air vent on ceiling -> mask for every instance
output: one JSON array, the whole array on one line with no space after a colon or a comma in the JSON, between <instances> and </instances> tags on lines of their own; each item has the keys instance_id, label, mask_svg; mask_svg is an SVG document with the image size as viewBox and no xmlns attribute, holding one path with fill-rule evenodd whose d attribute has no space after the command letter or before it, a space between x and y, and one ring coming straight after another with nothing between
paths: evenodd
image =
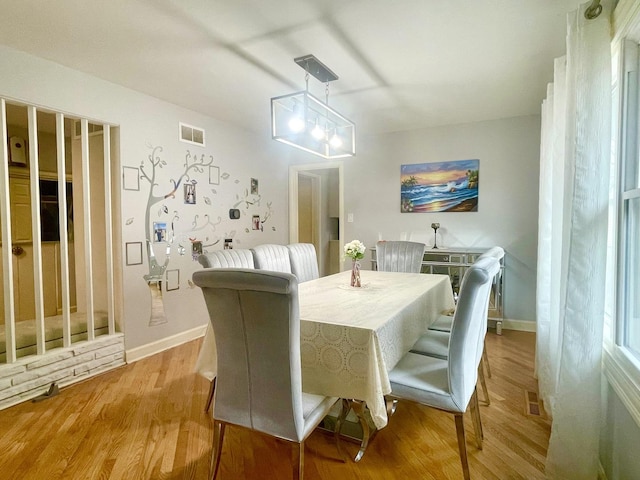
<instances>
[{"instance_id":1,"label":"air vent on ceiling","mask_svg":"<svg viewBox=\"0 0 640 480\"><path fill-rule=\"evenodd\" d=\"M205 132L203 129L179 122L179 137L181 141L201 146L205 146Z\"/></svg>"}]
</instances>

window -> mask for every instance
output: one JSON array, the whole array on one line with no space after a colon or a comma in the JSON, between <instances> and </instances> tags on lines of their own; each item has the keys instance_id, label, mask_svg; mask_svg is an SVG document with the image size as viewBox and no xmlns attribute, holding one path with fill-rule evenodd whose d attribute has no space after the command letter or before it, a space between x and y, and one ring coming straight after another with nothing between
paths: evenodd
<instances>
[{"instance_id":1,"label":"window","mask_svg":"<svg viewBox=\"0 0 640 480\"><path fill-rule=\"evenodd\" d=\"M637 42L626 41L624 47L622 85L622 110L618 180L618 220L617 273L618 283L615 343L629 352L636 360L640 361L640 256L638 250L640 243L640 159L638 148L640 133L640 125L638 111L638 98L640 98L640 86L638 82L639 60L639 50Z\"/></svg>"},{"instance_id":2,"label":"window","mask_svg":"<svg viewBox=\"0 0 640 480\"><path fill-rule=\"evenodd\" d=\"M640 74L640 15L637 24L637 35L627 36L633 40L622 40L614 47L612 93L614 102L612 146L609 231L604 343L604 372L610 384L633 418L640 424L640 177Z\"/></svg>"}]
</instances>

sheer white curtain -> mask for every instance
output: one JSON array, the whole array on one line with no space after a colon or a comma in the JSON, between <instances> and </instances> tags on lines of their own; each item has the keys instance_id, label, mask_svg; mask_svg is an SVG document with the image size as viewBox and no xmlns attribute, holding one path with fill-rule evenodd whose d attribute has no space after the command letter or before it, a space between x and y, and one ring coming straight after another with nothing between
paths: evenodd
<instances>
[{"instance_id":1,"label":"sheer white curtain","mask_svg":"<svg viewBox=\"0 0 640 480\"><path fill-rule=\"evenodd\" d=\"M536 364L541 396L553 419L546 468L548 478L597 479L601 388L601 367L604 305L611 108L610 2L603 2L603 12L595 19L589 20L583 15L590 2L568 15L567 55L555 61L554 83L550 85L542 109L537 295L537 345Z\"/></svg>"}]
</instances>

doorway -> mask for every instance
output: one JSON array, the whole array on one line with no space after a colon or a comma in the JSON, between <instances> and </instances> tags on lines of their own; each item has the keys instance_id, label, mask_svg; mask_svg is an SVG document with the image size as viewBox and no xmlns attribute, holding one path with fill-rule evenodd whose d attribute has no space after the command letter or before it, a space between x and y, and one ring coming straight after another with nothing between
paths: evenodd
<instances>
[{"instance_id":1,"label":"doorway","mask_svg":"<svg viewBox=\"0 0 640 480\"><path fill-rule=\"evenodd\" d=\"M342 239L344 234L343 215L343 166L341 162L324 163L290 166L289 213L289 223L290 227L289 238L289 243L314 243L318 255L319 273L323 276L342 271Z\"/></svg>"}]
</instances>

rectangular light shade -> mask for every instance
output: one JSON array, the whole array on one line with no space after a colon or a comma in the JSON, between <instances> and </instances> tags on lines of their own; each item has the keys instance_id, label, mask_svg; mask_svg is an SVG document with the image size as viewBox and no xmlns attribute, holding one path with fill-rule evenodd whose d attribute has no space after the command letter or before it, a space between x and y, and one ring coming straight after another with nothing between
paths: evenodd
<instances>
[{"instance_id":1,"label":"rectangular light shade","mask_svg":"<svg viewBox=\"0 0 640 480\"><path fill-rule=\"evenodd\" d=\"M272 139L279 141L327 159L334 159L355 156L355 124L329 106L306 91L302 91L287 95L271 98Z\"/></svg>"}]
</instances>

